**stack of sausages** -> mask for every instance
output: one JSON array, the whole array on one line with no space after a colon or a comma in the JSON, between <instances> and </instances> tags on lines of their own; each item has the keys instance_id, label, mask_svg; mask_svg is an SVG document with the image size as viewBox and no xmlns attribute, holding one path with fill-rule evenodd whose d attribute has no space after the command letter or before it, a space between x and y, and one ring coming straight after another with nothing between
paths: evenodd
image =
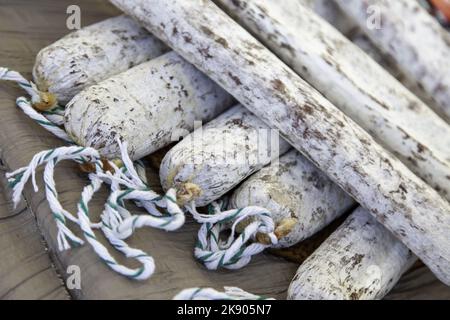
<instances>
[{"instance_id":1,"label":"stack of sausages","mask_svg":"<svg viewBox=\"0 0 450 320\"><path fill-rule=\"evenodd\" d=\"M76 31L42 50L37 57L33 75L39 90L52 92L65 107L64 128L78 145L95 148L106 158L113 159L120 156L118 139L128 141L128 151L132 159L141 159L183 137L164 157L160 166L160 179L164 189L186 190L193 184L197 189L182 200L201 208L227 195L229 209L253 206L265 207L278 225L290 218L294 225L281 235L276 247L285 248L301 242L319 232L338 217L348 217L300 266L288 291L289 299L382 299L418 258L443 282L450 286L450 77L447 60L450 55L450 34L414 0L347 0L324 1L318 0L189 0L110 0L125 14ZM382 29L372 29L365 23L370 5L379 8ZM280 133L281 139L271 136L273 129ZM199 131L195 121L207 123Z\"/></svg>"}]
</instances>

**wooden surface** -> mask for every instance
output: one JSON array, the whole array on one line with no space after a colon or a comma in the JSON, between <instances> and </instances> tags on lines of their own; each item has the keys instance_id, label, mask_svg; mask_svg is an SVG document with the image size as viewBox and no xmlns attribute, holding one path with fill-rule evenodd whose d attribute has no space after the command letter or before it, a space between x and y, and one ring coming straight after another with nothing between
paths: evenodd
<instances>
[{"instance_id":1,"label":"wooden surface","mask_svg":"<svg viewBox=\"0 0 450 320\"><path fill-rule=\"evenodd\" d=\"M254 293L279 298L285 297L287 287L296 269L296 264L265 254L258 256L249 266L242 270L213 272L206 270L192 258L192 253L198 226L189 220L181 230L171 233L154 230L141 230L127 242L155 256L157 272L149 281L135 282L114 274L101 262L88 245L68 252L57 252L56 247L56 228L44 196L40 178L40 191L35 194L29 184L23 193L30 208L36 216L37 224L48 246L48 251L57 271L63 277L67 276L65 271L70 264L81 267L81 290L70 290L71 297L81 299L135 298L139 299L170 298L183 288L195 286L211 286L219 289L225 285L234 285ZM119 13L107 1L93 0L0 0L0 37L2 41L0 48L0 65L19 71L29 78L36 53L43 47L53 42L68 32L65 22L67 5L74 4L80 5L83 26ZM44 253L40 235L33 217L27 212L0 221L0 252L7 252L12 261L0 261L0 298L49 298L62 299L67 297L55 272L50 266L48 256ZM1 159L11 170L26 165L36 152L61 145L60 141L53 137L22 114L15 106L15 97L25 94L13 84L0 83L0 137ZM388 298L394 299L405 298L450 299L450 290L439 282L422 266L405 277ZM82 187L86 182L85 177L71 163L61 163L57 171L56 181L62 203L67 209L74 210ZM91 204L94 217L101 212L105 194L104 190ZM12 213L5 201L0 198L0 215ZM153 182L157 183L157 174L152 172Z\"/></svg>"},{"instance_id":2,"label":"wooden surface","mask_svg":"<svg viewBox=\"0 0 450 320\"><path fill-rule=\"evenodd\" d=\"M10 201L10 190L6 185L6 180L3 175L4 171L0 169L0 257L0 299L68 299L69 296L64 286L62 281L58 276L51 262L38 229L34 217L24 201L23 201L14 209Z\"/></svg>"}]
</instances>

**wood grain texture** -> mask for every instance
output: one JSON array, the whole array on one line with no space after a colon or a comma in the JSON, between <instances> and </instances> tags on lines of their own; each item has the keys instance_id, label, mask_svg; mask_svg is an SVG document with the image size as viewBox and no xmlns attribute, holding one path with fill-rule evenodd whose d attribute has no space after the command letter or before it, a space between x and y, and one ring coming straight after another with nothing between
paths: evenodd
<instances>
[{"instance_id":1,"label":"wood grain texture","mask_svg":"<svg viewBox=\"0 0 450 320\"><path fill-rule=\"evenodd\" d=\"M14 210L10 199L11 192L6 185L6 180L3 175L3 171L0 170L0 255L3 259L0 259L0 299L68 299L69 296L64 286L62 281L57 274L52 264L48 255L41 235L37 227L33 214L23 200Z\"/></svg>"},{"instance_id":2,"label":"wood grain texture","mask_svg":"<svg viewBox=\"0 0 450 320\"><path fill-rule=\"evenodd\" d=\"M153 255L156 262L156 273L148 281L138 282L129 280L114 273L101 262L88 245L66 252L56 252L56 227L45 199L42 180L38 179L41 189L35 194L29 184L23 193L36 215L38 224L49 247L49 252L59 270L66 270L68 265L78 265L81 269L81 290L73 290L69 293L75 298L86 299L150 299L155 298L166 299L171 298L182 289L195 286L206 286L221 289L225 285L238 286L249 292L277 298L285 298L288 285L295 272L297 265L279 258L264 254L259 256L243 270L211 272L207 270L194 259L193 250L199 226L189 219L182 229L173 233L156 230L141 230L126 242ZM65 8L70 4L78 4L81 8L83 26L119 13L104 1L49 0L36 2L28 1L10 1L0 0L0 36L3 42L0 51L0 64L24 73L29 78L36 53L43 47L51 43L69 31L65 27ZM3 161L13 169L26 165L36 152L61 145L60 141L49 134L17 110L14 102L16 97L24 93L14 85L0 82L0 146L3 150ZM70 163L62 163L57 169L55 178L60 200L64 207L74 210L86 178ZM94 221L103 207L105 190L90 203ZM153 174L151 181L157 181L157 175ZM116 256L119 261L126 263L121 256Z\"/></svg>"}]
</instances>

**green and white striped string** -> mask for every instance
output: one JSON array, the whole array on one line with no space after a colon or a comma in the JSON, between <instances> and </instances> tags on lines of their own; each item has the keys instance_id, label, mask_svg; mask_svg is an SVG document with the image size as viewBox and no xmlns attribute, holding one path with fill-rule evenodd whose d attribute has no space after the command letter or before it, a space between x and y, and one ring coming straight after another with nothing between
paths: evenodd
<instances>
[{"instance_id":1,"label":"green and white striped string","mask_svg":"<svg viewBox=\"0 0 450 320\"><path fill-rule=\"evenodd\" d=\"M195 257L205 265L209 270L215 270L219 268L236 269L242 268L250 262L252 256L258 254L267 248L272 246L278 243L278 239L275 234L275 224L269 212L264 208L253 206L237 209L222 211L218 203L215 203L210 206L210 212L207 214L202 214L197 211L194 205L189 206L188 209L191 213L196 221L202 224L198 233L198 238L194 253ZM270 244L263 244L255 241L256 234L265 234L270 241ZM240 222L248 223L239 235L237 235L236 228ZM230 235L226 241L221 240L220 236L224 230L230 231Z\"/></svg>"},{"instance_id":2,"label":"green and white striped string","mask_svg":"<svg viewBox=\"0 0 450 320\"><path fill-rule=\"evenodd\" d=\"M113 176L116 181L129 184L125 191L118 187L119 183L109 182L116 185L102 215L102 223L92 224L87 213L88 202L101 185L103 180L112 178L102 168L102 160L97 150L76 146L59 148L41 152L35 156L27 167L19 169L6 175L13 190L13 203L18 203L26 182L31 177L35 192L38 191L35 175L36 168L45 164L44 177L46 196L58 228L57 241L59 250L67 250L73 245L81 245L85 243L67 227L66 219L79 225L83 231L85 237L103 261L115 271L135 279L146 279L154 272L154 260L142 251L128 247L120 238L126 238L124 234L130 235L135 228L147 226L157 227L167 230L174 230L180 227L184 222L184 213L176 203L176 191L170 190L163 197L151 191L146 184L145 169L141 162L136 163L137 171L127 154L125 144L122 154L125 164L123 169L119 169L110 160L108 164L121 174ZM65 210L59 201L53 175L56 164L63 160L73 160L80 164L87 163L95 163L96 174L90 174L90 184L84 188L78 208L78 217L74 217L69 211ZM14 81L31 96L31 102L22 96L16 100L17 106L27 115L48 131L70 144L74 143L64 130L60 128L64 123L64 107L56 106L50 110L39 112L34 109L32 104L41 102L42 94L33 83L25 79L20 73L0 67L0 80ZM125 267L116 262L101 243L97 241L92 230L101 228L114 247L122 252L128 257L135 257L144 265L136 271ZM137 205L145 208L150 215L132 216L123 205L124 200L138 199ZM166 208L168 214L164 215L156 207ZM114 206L113 201L119 202Z\"/></svg>"},{"instance_id":3,"label":"green and white striped string","mask_svg":"<svg viewBox=\"0 0 450 320\"><path fill-rule=\"evenodd\" d=\"M116 272L132 279L139 280L144 280L149 278L153 274L155 267L154 259L142 250L129 247L124 241L116 237L108 223L111 219L105 211L102 215L102 225L101 229L113 247L123 253L126 257L138 260L143 265L138 268L129 268L118 263L108 250L97 238L91 227L89 213L89 208L88 204L92 197L102 184L102 179L92 172L89 176L91 183L83 189L81 199L78 205L78 218L80 222L80 226L88 242L106 265ZM121 189L117 179L110 181L112 190L116 191ZM125 169L116 168L115 175L118 177L124 173ZM101 172L102 168L96 165L97 171Z\"/></svg>"},{"instance_id":4,"label":"green and white striped string","mask_svg":"<svg viewBox=\"0 0 450 320\"><path fill-rule=\"evenodd\" d=\"M157 194L148 189L144 190L140 190L133 188L125 188L127 189L113 191L109 197L105 205L105 210L109 217L117 217L119 213L119 208L121 208L120 203L126 200L133 200L151 202L156 204L160 207L166 209L168 214L156 216L150 214L146 215L130 215L119 221L113 220L108 223L111 227L111 231L120 239L126 239L138 228L151 227L168 231L173 231L179 228L184 224L185 218L184 213L179 207L176 202L176 193L175 189L170 189L163 197Z\"/></svg>"},{"instance_id":5,"label":"green and white striped string","mask_svg":"<svg viewBox=\"0 0 450 320\"><path fill-rule=\"evenodd\" d=\"M18 72L2 67L0 67L0 80L15 82L31 96L31 101L24 97L20 97L16 99L16 105L28 116L44 128L66 142L72 142L65 131L59 127L64 124L64 108L57 105L50 110L44 111L41 113L36 110L32 105L32 104L41 102L41 98L44 93L40 92L34 84L26 79Z\"/></svg>"},{"instance_id":6,"label":"green and white striped string","mask_svg":"<svg viewBox=\"0 0 450 320\"><path fill-rule=\"evenodd\" d=\"M123 220L118 221L117 219L108 221L108 225L111 227L111 231L118 239L125 239L131 235L136 228L151 227L168 231L173 231L179 228L184 224L185 218L184 212L177 203L176 192L174 188L170 189L162 196L152 191L140 178L127 152L127 144L118 142L121 152L121 158L124 164L127 169L128 179L123 179L123 174L120 180L120 184L127 187L123 190L112 190L112 191L105 205L105 212L107 217L115 217L122 216ZM163 216L158 210L150 210L148 215L131 215L121 204L126 200L133 200L139 203L154 204L153 209L157 207L166 209ZM104 177L113 180L114 178L111 173L107 172L98 174L99 177ZM156 215L151 213L156 211ZM119 208L122 209L119 213Z\"/></svg>"},{"instance_id":7,"label":"green and white striped string","mask_svg":"<svg viewBox=\"0 0 450 320\"><path fill-rule=\"evenodd\" d=\"M267 298L249 293L239 288L235 287L224 287L224 292L220 292L214 289L210 288L196 288L184 289L173 298L173 300L275 300L272 298Z\"/></svg>"},{"instance_id":8,"label":"green and white striped string","mask_svg":"<svg viewBox=\"0 0 450 320\"><path fill-rule=\"evenodd\" d=\"M37 103L41 101L41 97L42 93L38 90L35 84L31 82L26 79L18 72L9 69L4 67L0 67L0 80L10 81L15 82L31 96L31 100L33 103Z\"/></svg>"},{"instance_id":9,"label":"green and white striped string","mask_svg":"<svg viewBox=\"0 0 450 320\"><path fill-rule=\"evenodd\" d=\"M65 108L60 106L56 106L50 110L43 111L40 113L46 117L49 121L58 126L63 126L64 124L64 118Z\"/></svg>"},{"instance_id":10,"label":"green and white striped string","mask_svg":"<svg viewBox=\"0 0 450 320\"><path fill-rule=\"evenodd\" d=\"M14 190L13 197L14 203L18 202L26 181L31 177L35 191L38 191L34 173L38 166L45 164L44 177L47 198L58 228L58 246L60 250L69 249L73 244L81 245L85 242L75 235L66 225L66 219L78 224L83 231L85 237L103 261L115 271L135 279L145 279L153 273L154 267L153 259L140 250L130 248L123 240L130 236L136 228L153 227L169 231L176 230L184 224L185 218L183 210L177 205L176 189L169 189L163 197L151 191L144 180L145 168L139 163L133 164L126 151L126 145L122 146L119 141L124 168L118 169L110 160L109 165L116 168L116 175L103 171L101 155L94 149L75 146L44 151L36 155L27 167L19 169L7 175ZM195 251L195 256L199 259L210 269L222 267L233 269L245 266L255 254L276 243L277 239L273 232L274 224L272 219L265 209L256 207L223 211L216 208L213 215L200 215L192 204L185 206L202 225L198 234L199 239ZM54 167L61 160L73 160L81 164L87 162L94 163L96 168L95 174L89 174L91 183L84 188L79 205L77 218L65 210L59 202L53 177ZM0 67L0 80L15 81L31 95L31 102L22 96L15 101L22 111L47 130L68 143L74 144L66 132L58 126L64 125L64 108L59 106L47 111L40 113L33 108L32 103L40 102L41 94L33 83L28 81L17 72ZM106 203L101 222L94 224L90 222L88 211L88 203L103 181L109 181L113 189ZM101 228L112 245L128 257L137 258L144 266L136 270L119 265L112 257L101 243L97 241L92 229ZM134 200L138 206L144 207L149 215L133 215L124 207L125 200ZM256 217L243 231L235 240L235 225L251 216ZM269 245L254 242L254 238L257 233L266 233L271 241ZM229 227L232 222L230 238L225 242L220 241L220 233ZM161 212L158 207L166 210Z\"/></svg>"},{"instance_id":11,"label":"green and white striped string","mask_svg":"<svg viewBox=\"0 0 450 320\"><path fill-rule=\"evenodd\" d=\"M98 151L92 148L88 148L76 146L69 146L67 147L61 147L40 152L33 157L28 166L19 169L13 172L6 174L10 186L13 190L12 199L15 205L19 202L26 183L31 178L35 193L39 191L36 179L36 169L42 165L46 164L44 171L44 182L47 200L52 211L53 216L56 222L58 230L57 240L59 250L66 250L70 248L70 244L83 245L83 240L76 236L66 225L66 218L76 223L79 221L66 210L62 206L58 199L58 197L53 176L55 166L59 161L66 160L72 160L78 163L82 163L92 161L100 161L100 157Z\"/></svg>"},{"instance_id":12,"label":"green and white striped string","mask_svg":"<svg viewBox=\"0 0 450 320\"><path fill-rule=\"evenodd\" d=\"M184 213L176 203L176 191L172 188L163 197L151 191L140 177L127 153L127 143L119 143L124 165L120 170L114 163L110 162L109 165L114 168L114 174L104 171L101 157L97 150L78 146L62 147L41 152L35 155L28 166L7 174L10 184L13 189L13 200L18 202L26 182L31 178L36 192L38 189L35 177L36 168L45 163L44 178L47 199L56 221L58 228L58 245L60 250L69 249L72 244L80 245L85 242L75 235L67 228L66 219L70 220L78 224L82 230L85 238L104 262L115 271L131 278L140 280L148 278L154 271L154 260L143 251L129 247L122 239L127 238L137 228L149 226L169 231L174 230L182 226L184 222ZM89 175L90 184L84 188L78 209L76 218L63 208L59 202L54 180L54 167L61 160L71 160L81 163L87 162L95 164L96 172ZM112 191L103 211L101 225L91 223L89 218L88 203L104 180L111 184ZM144 265L138 269L130 269L117 263L102 244L97 240L92 230L94 228L101 228L107 238L112 245L128 257L137 259ZM126 209L124 204L125 200L134 200L158 212L157 215L150 214L133 215ZM162 214L155 206L165 209L166 213ZM123 191L119 186L124 186Z\"/></svg>"},{"instance_id":13,"label":"green and white striped string","mask_svg":"<svg viewBox=\"0 0 450 320\"><path fill-rule=\"evenodd\" d=\"M45 129L64 141L68 143L72 143L72 140L63 129L60 128L60 124L62 120L54 116L49 118L45 116L41 113L35 110L32 106L29 100L24 97L20 97L16 99L16 105L28 116L35 121L41 126Z\"/></svg>"}]
</instances>

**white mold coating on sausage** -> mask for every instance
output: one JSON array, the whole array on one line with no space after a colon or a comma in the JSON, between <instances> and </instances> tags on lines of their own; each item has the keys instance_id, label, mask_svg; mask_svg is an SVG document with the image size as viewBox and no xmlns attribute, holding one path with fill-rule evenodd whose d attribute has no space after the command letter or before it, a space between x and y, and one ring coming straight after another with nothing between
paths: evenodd
<instances>
[{"instance_id":1,"label":"white mold coating on sausage","mask_svg":"<svg viewBox=\"0 0 450 320\"><path fill-rule=\"evenodd\" d=\"M335 184L296 150L292 150L281 157L278 163L267 166L251 176L240 186L234 191L230 199L230 208L240 208L248 206L260 206L266 208L271 213L276 224L286 218L297 218L297 223L288 235L280 239L277 247L289 247L315 234L335 219L345 213L355 204L354 200Z\"/></svg>"},{"instance_id":2,"label":"white mold coating on sausage","mask_svg":"<svg viewBox=\"0 0 450 320\"><path fill-rule=\"evenodd\" d=\"M450 126L413 94L367 55L321 18L296 0L285 0L282 4L276 0L214 0L223 7L239 22L250 30L267 46L303 78L316 88L336 106L368 132L382 145L397 156L415 173L450 200L450 184L447 178L450 174Z\"/></svg>"},{"instance_id":3,"label":"white mold coating on sausage","mask_svg":"<svg viewBox=\"0 0 450 320\"><path fill-rule=\"evenodd\" d=\"M71 138L79 145L96 148L104 157L113 158L120 155L117 143L117 138L128 142L128 151L133 159L139 159L169 144L193 130L195 121L209 121L221 113L233 104L233 98L202 73L174 52L170 52L110 78L81 92L68 103L65 114L65 128Z\"/></svg>"},{"instance_id":4,"label":"white mold coating on sausage","mask_svg":"<svg viewBox=\"0 0 450 320\"><path fill-rule=\"evenodd\" d=\"M366 53L392 75L401 83L430 107L434 110L439 109L439 104L432 95L413 79L403 73L401 69L392 57L381 52L376 46L359 27L357 24L346 16L335 2L330 0L297 0L314 11L320 16L328 22Z\"/></svg>"},{"instance_id":5,"label":"white mold coating on sausage","mask_svg":"<svg viewBox=\"0 0 450 320\"><path fill-rule=\"evenodd\" d=\"M401 276L417 259L407 248L379 223L364 209L359 206L346 220L299 268L288 289L288 299L299 300L358 300L381 299L388 293L397 282Z\"/></svg>"},{"instance_id":6,"label":"white mold coating on sausage","mask_svg":"<svg viewBox=\"0 0 450 320\"><path fill-rule=\"evenodd\" d=\"M141 63L167 52L170 49L127 16L122 15L108 19L73 32L69 34L42 50L38 53L33 71L33 78L39 90L54 93L61 104L65 104L74 96L85 88Z\"/></svg>"},{"instance_id":7,"label":"white mold coating on sausage","mask_svg":"<svg viewBox=\"0 0 450 320\"><path fill-rule=\"evenodd\" d=\"M201 191L200 196L194 199L197 206L204 206L219 198L247 177L273 160L277 160L278 156L286 152L290 147L287 142L275 136L273 140L275 144L270 143L272 131L260 120L242 106L238 105L203 126L201 131L195 131L172 148L166 155L161 163L160 174L161 184L166 190L171 187L179 187L186 183L192 183L198 186Z\"/></svg>"},{"instance_id":8,"label":"white mold coating on sausage","mask_svg":"<svg viewBox=\"0 0 450 320\"><path fill-rule=\"evenodd\" d=\"M439 109L435 110L450 123L450 74L448 70L450 51L450 35L417 1L405 0L390 1L386 0L335 0L345 14L357 24L380 50L392 58L406 75L436 99ZM367 23L368 19L379 21L379 26Z\"/></svg>"}]
</instances>

